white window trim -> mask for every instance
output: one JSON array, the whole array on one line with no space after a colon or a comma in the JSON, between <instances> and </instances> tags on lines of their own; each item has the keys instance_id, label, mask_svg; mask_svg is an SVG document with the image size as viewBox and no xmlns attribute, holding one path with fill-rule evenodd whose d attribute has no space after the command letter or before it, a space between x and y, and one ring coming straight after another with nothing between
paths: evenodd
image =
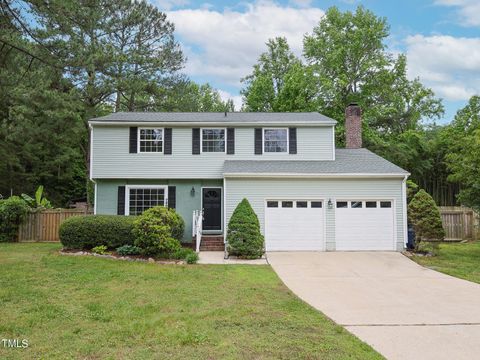
<instances>
[{"instance_id":1,"label":"white window trim","mask_svg":"<svg viewBox=\"0 0 480 360\"><path fill-rule=\"evenodd\" d=\"M272 128L262 128L262 153L265 154L281 154L279 155L289 154L289 132L289 128L281 127L276 127ZM265 151L265 138L264 133L265 135L265 130L286 130L287 134L287 148L285 152L269 152Z\"/></svg>"},{"instance_id":2,"label":"white window trim","mask_svg":"<svg viewBox=\"0 0 480 360\"><path fill-rule=\"evenodd\" d=\"M200 153L211 154L226 154L227 150L227 129L222 127L203 127L205 128L200 128ZM204 152L203 149L203 130L224 130L225 138L225 142L224 151L222 152Z\"/></svg>"},{"instance_id":3,"label":"white window trim","mask_svg":"<svg viewBox=\"0 0 480 360\"><path fill-rule=\"evenodd\" d=\"M163 189L164 191L164 206L168 206L168 185L126 185L125 188L125 215L130 215L129 211L130 205L130 189Z\"/></svg>"},{"instance_id":4,"label":"white window trim","mask_svg":"<svg viewBox=\"0 0 480 360\"><path fill-rule=\"evenodd\" d=\"M164 138L165 135L164 128L160 127L139 127L137 130L137 153L146 154L163 154L164 150L165 143ZM141 130L154 130L152 129L157 129L162 131L162 151L158 152L160 151L150 152L140 151L140 136Z\"/></svg>"}]
</instances>

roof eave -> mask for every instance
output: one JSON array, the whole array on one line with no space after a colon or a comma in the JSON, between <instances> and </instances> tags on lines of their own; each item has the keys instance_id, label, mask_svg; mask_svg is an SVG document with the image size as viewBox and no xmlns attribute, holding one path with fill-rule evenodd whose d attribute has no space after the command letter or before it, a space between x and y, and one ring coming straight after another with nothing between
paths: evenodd
<instances>
[{"instance_id":1,"label":"roof eave","mask_svg":"<svg viewBox=\"0 0 480 360\"><path fill-rule=\"evenodd\" d=\"M261 126L265 125L272 126L282 126L299 125L307 127L310 126L335 126L337 121L290 121L286 122L270 121L252 121L220 122L191 121L187 122L179 121L172 122L148 121L126 121L104 120L89 120L89 124L93 126L95 125L108 126L116 125L131 126L195 126L202 125L211 127L212 126L230 126L234 125L239 126Z\"/></svg>"}]
</instances>

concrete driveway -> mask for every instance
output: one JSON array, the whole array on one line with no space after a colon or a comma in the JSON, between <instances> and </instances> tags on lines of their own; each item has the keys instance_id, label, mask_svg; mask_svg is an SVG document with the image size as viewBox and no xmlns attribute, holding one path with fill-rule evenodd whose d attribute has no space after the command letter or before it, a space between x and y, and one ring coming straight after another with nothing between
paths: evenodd
<instances>
[{"instance_id":1,"label":"concrete driveway","mask_svg":"<svg viewBox=\"0 0 480 360\"><path fill-rule=\"evenodd\" d=\"M480 357L480 285L452 277L421 267L401 254L392 252L274 252L267 254L268 261L282 280L295 294L370 345L389 359L472 359Z\"/></svg>"}]
</instances>

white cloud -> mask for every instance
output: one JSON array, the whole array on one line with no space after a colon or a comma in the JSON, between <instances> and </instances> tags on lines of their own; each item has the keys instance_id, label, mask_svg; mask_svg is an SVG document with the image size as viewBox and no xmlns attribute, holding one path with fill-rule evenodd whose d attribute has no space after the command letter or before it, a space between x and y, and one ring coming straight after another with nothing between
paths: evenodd
<instances>
[{"instance_id":1,"label":"white cloud","mask_svg":"<svg viewBox=\"0 0 480 360\"><path fill-rule=\"evenodd\" d=\"M417 35L406 38L408 66L408 72L410 77L419 77L425 84L433 89L439 96L443 97L447 100L467 100L470 96L480 93L480 38L458 38L450 36L430 36Z\"/></svg>"},{"instance_id":2,"label":"white cloud","mask_svg":"<svg viewBox=\"0 0 480 360\"><path fill-rule=\"evenodd\" d=\"M454 7L458 8L458 14L461 19L461 24L467 26L480 26L480 0L436 0L435 5Z\"/></svg>"},{"instance_id":3,"label":"white cloud","mask_svg":"<svg viewBox=\"0 0 480 360\"><path fill-rule=\"evenodd\" d=\"M243 5L243 11L228 9L220 11L207 8L197 9L184 9L167 12L169 19L175 23L177 36L180 40L188 59L185 71L190 75L211 78L234 87L240 88L240 79L251 73L253 64L257 61L259 55L266 49L265 42L270 38L281 36L286 37L292 49L296 54L301 55L303 35L312 30L324 14L323 10L316 8L301 8L281 5L268 1L261 1L256 3Z\"/></svg>"},{"instance_id":4,"label":"white cloud","mask_svg":"<svg viewBox=\"0 0 480 360\"><path fill-rule=\"evenodd\" d=\"M228 101L226 100L232 99L234 103L235 109L235 111L240 111L243 103L241 95L234 95L226 91L219 89L218 91L223 101Z\"/></svg>"}]
</instances>

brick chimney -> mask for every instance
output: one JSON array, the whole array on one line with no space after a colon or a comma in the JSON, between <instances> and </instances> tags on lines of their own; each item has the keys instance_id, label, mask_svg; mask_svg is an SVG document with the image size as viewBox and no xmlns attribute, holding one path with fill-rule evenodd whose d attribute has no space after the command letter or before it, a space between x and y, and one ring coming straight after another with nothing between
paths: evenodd
<instances>
[{"instance_id":1,"label":"brick chimney","mask_svg":"<svg viewBox=\"0 0 480 360\"><path fill-rule=\"evenodd\" d=\"M346 148L353 149L362 148L362 131L361 108L356 103L352 103L346 107L345 114L345 128Z\"/></svg>"}]
</instances>

